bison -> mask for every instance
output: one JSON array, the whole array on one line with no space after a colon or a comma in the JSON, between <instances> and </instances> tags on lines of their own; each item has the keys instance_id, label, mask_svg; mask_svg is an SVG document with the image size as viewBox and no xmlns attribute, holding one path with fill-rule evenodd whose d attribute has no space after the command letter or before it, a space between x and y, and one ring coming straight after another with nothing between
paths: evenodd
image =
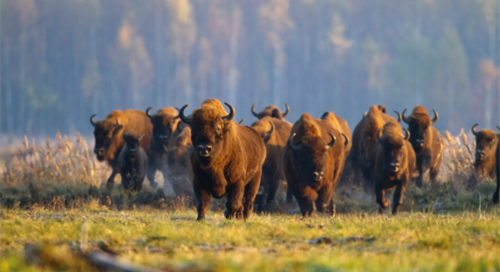
<instances>
[{"instance_id":1,"label":"bison","mask_svg":"<svg viewBox=\"0 0 500 272\"><path fill-rule=\"evenodd\" d=\"M439 172L442 161L443 139L439 131L435 128L433 126L437 121L439 117L436 111L434 109L434 118L431 119L425 107L419 105L415 107L412 113L409 117L405 117L406 109L402 112L402 120L408 125L408 129L410 133L410 143L411 143L416 155L416 162L418 173L416 185L421 188L423 181L423 173L429 169L431 182L434 182Z\"/></svg>"},{"instance_id":2,"label":"bison","mask_svg":"<svg viewBox=\"0 0 500 272\"><path fill-rule=\"evenodd\" d=\"M289 111L289 106L285 103L286 108L286 112L282 113L278 107L274 105L269 106L265 108L265 109L258 113L255 112L255 105L254 103L251 109L252 114L259 119L269 116L269 117L273 117L279 119L283 119L288 115Z\"/></svg>"},{"instance_id":3,"label":"bison","mask_svg":"<svg viewBox=\"0 0 500 272\"><path fill-rule=\"evenodd\" d=\"M496 175L495 162L495 156L498 143L498 139L499 135L492 130L484 129L479 131L475 131L478 124L472 125L472 132L476 139L476 147L474 167L476 174L481 177L488 177L492 178ZM473 174L469 180L468 186L473 187L477 182L476 178Z\"/></svg>"},{"instance_id":4,"label":"bison","mask_svg":"<svg viewBox=\"0 0 500 272\"><path fill-rule=\"evenodd\" d=\"M500 145L497 144L496 154L495 159L495 164L496 174L497 186L494 193L492 197L492 200L494 204L498 204L499 203L500 195ZM497 126L497 128L500 132L500 127Z\"/></svg>"},{"instance_id":5,"label":"bison","mask_svg":"<svg viewBox=\"0 0 500 272\"><path fill-rule=\"evenodd\" d=\"M332 198L336 187L339 176L343 169L345 157L344 148L345 141L336 141L345 137L332 125L328 121L316 118L312 118L308 113L304 113L300 118L293 126L285 149L284 158L284 170L289 188L297 201L304 217L310 216L314 214L316 209L320 212L327 210L330 214L334 215L334 206Z\"/></svg>"},{"instance_id":6,"label":"bison","mask_svg":"<svg viewBox=\"0 0 500 272\"><path fill-rule=\"evenodd\" d=\"M377 106L373 105L367 112L365 112L360 122L356 126L352 134L352 147L348 159L348 163L353 172L355 184L363 181L362 183L366 192L373 192L373 184L370 169L370 155L377 140L377 136L376 133L387 123L400 124L397 120L391 116L387 115L385 106L381 105Z\"/></svg>"},{"instance_id":7,"label":"bison","mask_svg":"<svg viewBox=\"0 0 500 272\"><path fill-rule=\"evenodd\" d=\"M123 139L126 144L124 148L121 151L118 158L120 173L122 177L122 184L126 190L131 189L136 192L141 190L142 184L146 175L148 164L148 157L145 151L141 146L141 142L145 134L141 134L123 133Z\"/></svg>"},{"instance_id":8,"label":"bison","mask_svg":"<svg viewBox=\"0 0 500 272\"><path fill-rule=\"evenodd\" d=\"M409 182L412 174L415 169L415 154L411 145L408 141L410 134L405 128L406 138L401 134L401 125L388 122L383 127L377 134L378 141L375 145L371 158L370 166L374 181L376 200L379 205L379 212L382 213L388 206L388 202L385 198L385 191L397 187L393 196L392 213L397 214L403 202L403 197Z\"/></svg>"},{"instance_id":9,"label":"bison","mask_svg":"<svg viewBox=\"0 0 500 272\"><path fill-rule=\"evenodd\" d=\"M279 186L280 180L284 180L283 165L283 152L292 126L289 122L267 116L254 122L251 126L258 132L266 145L267 155L264 164L262 168L261 187L263 187L263 194L258 199L258 211L261 212L264 210L264 201L268 207L274 200L277 190Z\"/></svg>"},{"instance_id":10,"label":"bison","mask_svg":"<svg viewBox=\"0 0 500 272\"><path fill-rule=\"evenodd\" d=\"M171 145L166 149L166 153L168 169L168 174L174 190L177 195L194 196L192 184L193 177L193 173L190 160L190 155L192 150L191 133L190 127L185 127L182 131L173 141Z\"/></svg>"},{"instance_id":11,"label":"bison","mask_svg":"<svg viewBox=\"0 0 500 272\"><path fill-rule=\"evenodd\" d=\"M112 189L114 182L114 178L119 171L118 162L118 157L122 149L125 145L125 141L123 139L123 133L140 133L144 134L143 138L141 142L141 146L147 153L149 150L150 140L153 128L148 116L144 112L136 110L115 110L108 115L105 120L94 121L95 115L91 115L90 122L94 128L95 144L94 152L100 162L105 161L112 167L112 172L106 184L108 190ZM150 183L153 188L157 188L157 183L152 179L150 179ZM152 174L147 173L148 177ZM154 171L152 175L154 176Z\"/></svg>"},{"instance_id":12,"label":"bison","mask_svg":"<svg viewBox=\"0 0 500 272\"><path fill-rule=\"evenodd\" d=\"M230 110L229 115L224 115L220 109L209 104L204 104L201 108L197 109L192 113L192 117L185 117L184 112L188 105L183 106L180 111L181 120L191 127L191 139L193 146L191 153L191 162L194 175L193 182L193 189L198 202L198 220L204 220L206 211L210 205L210 196L217 198L227 197L226 210L224 214L228 220L234 217L247 219L251 216L255 197L259 189L263 165L266 155L265 143L255 129L241 125L233 121L235 113L234 109L230 104L225 103Z\"/></svg>"}]
</instances>

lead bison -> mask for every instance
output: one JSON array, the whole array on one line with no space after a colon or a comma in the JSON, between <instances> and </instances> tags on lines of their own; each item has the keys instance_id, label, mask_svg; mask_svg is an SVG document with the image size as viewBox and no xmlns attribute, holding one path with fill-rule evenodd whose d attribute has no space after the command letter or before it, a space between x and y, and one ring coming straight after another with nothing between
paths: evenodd
<instances>
[{"instance_id":1,"label":"lead bison","mask_svg":"<svg viewBox=\"0 0 500 272\"><path fill-rule=\"evenodd\" d=\"M332 198L336 187L339 176L342 171L344 163L344 147L345 141L339 140L344 138L340 132L326 120L311 117L308 113L304 113L298 121L293 125L290 137L287 142L287 146L284 156L284 169L290 190L297 201L304 217L313 215L317 209L320 212L327 210L330 214L334 214L334 206Z\"/></svg>"},{"instance_id":2,"label":"lead bison","mask_svg":"<svg viewBox=\"0 0 500 272\"><path fill-rule=\"evenodd\" d=\"M220 109L207 104L194 111L191 118L184 115L184 111L188 106L181 107L180 114L181 120L190 126L193 149L191 153L191 161L194 175L193 184L194 193L198 201L198 220L204 220L206 211L210 205L210 196L217 198L227 197L226 210L224 214L227 219L236 218L248 218L252 213L254 200L259 188L263 164L266 156L266 149L263 141L255 129L241 125L232 121L235 114L233 107L226 103L230 110L229 114L225 116Z\"/></svg>"},{"instance_id":3,"label":"lead bison","mask_svg":"<svg viewBox=\"0 0 500 272\"><path fill-rule=\"evenodd\" d=\"M375 145L370 164L374 179L376 200L379 205L379 212L381 213L387 208L389 203L385 198L385 191L397 187L393 196L392 213L397 214L403 202L403 197L409 182L412 174L415 169L415 154L411 145L408 141L410 134L406 130L406 137L402 136L400 124L386 123L383 127L377 134L378 141Z\"/></svg>"},{"instance_id":4,"label":"lead bison","mask_svg":"<svg viewBox=\"0 0 500 272\"><path fill-rule=\"evenodd\" d=\"M277 106L273 105L266 107L265 109L258 113L255 112L255 105L254 103L251 109L252 114L259 119L261 119L265 117L272 117L283 120L288 114L289 112L289 106L285 103L286 109L286 110L283 114L281 111Z\"/></svg>"},{"instance_id":5,"label":"lead bison","mask_svg":"<svg viewBox=\"0 0 500 272\"><path fill-rule=\"evenodd\" d=\"M443 143L443 138L439 131L432 126L438 121L438 113L434 110L434 118L431 119L425 107L421 106L416 106L409 117L405 117L406 109L402 112L402 120L408 125L408 129L410 133L410 143L411 143L416 155L416 162L418 173L417 186L421 188L423 181L423 173L429 169L431 182L435 182L437 176L439 172L442 161Z\"/></svg>"},{"instance_id":6,"label":"lead bison","mask_svg":"<svg viewBox=\"0 0 500 272\"><path fill-rule=\"evenodd\" d=\"M474 124L472 128L472 132L475 137L476 141L476 147L474 167L475 174L479 177L485 177L494 178L496 173L495 164L495 156L497 148L499 135L492 130L487 129L483 129L479 131L475 131L478 124ZM477 180L475 175L472 175L469 180L468 185L472 187L477 184Z\"/></svg>"},{"instance_id":7,"label":"lead bison","mask_svg":"<svg viewBox=\"0 0 500 272\"><path fill-rule=\"evenodd\" d=\"M168 174L166 153L165 151L171 144L174 138L174 133L176 130L180 119L179 119L177 110L172 107L162 108L157 111L155 115L151 115L150 112L154 107L150 107L146 110L146 114L149 118L153 126L152 136L150 141L149 164L150 168L148 178L150 180L154 180L154 175L158 170L162 173L164 180L164 187L166 192L173 188L169 188L172 182ZM174 193L178 194L174 189Z\"/></svg>"},{"instance_id":8,"label":"lead bison","mask_svg":"<svg viewBox=\"0 0 500 272\"><path fill-rule=\"evenodd\" d=\"M268 207L273 202L279 186L280 180L284 180L283 165L283 152L292 127L291 123L275 118L269 117L267 116L254 122L252 126L260 135L266 145L267 155L262 170L261 187L263 187L263 194L258 199L258 211L261 212L264 210L264 202Z\"/></svg>"},{"instance_id":9,"label":"lead bison","mask_svg":"<svg viewBox=\"0 0 500 272\"><path fill-rule=\"evenodd\" d=\"M144 134L143 139L141 142L141 147L147 152L149 151L149 147L152 130L152 125L147 116L144 112L136 110L115 110L108 115L105 120L95 121L94 120L95 115L91 115L90 122L94 128L95 144L94 153L96 154L98 161L106 161L112 169L112 173L108 179L106 186L109 191L113 187L115 175L120 171L118 163L118 157L122 149L125 145L125 141L123 139L123 133L140 133ZM157 188L157 183L152 179L150 179L150 183L153 188ZM148 172L148 177L152 174Z\"/></svg>"},{"instance_id":10,"label":"lead bison","mask_svg":"<svg viewBox=\"0 0 500 272\"><path fill-rule=\"evenodd\" d=\"M400 124L397 120L391 116L387 115L385 106L381 105L377 106L373 105L363 116L362 118L355 128L352 135L352 148L349 154L348 162L353 172L355 184L363 184L365 192L373 192L373 180L371 176L370 165L370 155L377 140L377 137L376 133L387 123Z\"/></svg>"}]
</instances>

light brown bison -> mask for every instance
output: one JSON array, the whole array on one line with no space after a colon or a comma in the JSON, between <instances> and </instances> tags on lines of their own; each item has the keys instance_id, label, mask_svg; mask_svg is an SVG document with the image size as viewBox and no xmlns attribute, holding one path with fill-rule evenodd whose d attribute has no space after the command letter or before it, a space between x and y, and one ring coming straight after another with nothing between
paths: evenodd
<instances>
[{"instance_id":1,"label":"light brown bison","mask_svg":"<svg viewBox=\"0 0 500 272\"><path fill-rule=\"evenodd\" d=\"M252 123L252 126L260 135L266 145L267 155L262 170L261 187L263 187L263 194L258 197L258 211L261 212L264 210L264 201L267 207L273 202L281 180L284 180L283 165L283 152L292 127L291 123L276 118L268 117L264 117Z\"/></svg>"},{"instance_id":2,"label":"light brown bison","mask_svg":"<svg viewBox=\"0 0 500 272\"><path fill-rule=\"evenodd\" d=\"M492 178L496 175L495 162L495 156L498 143L499 134L494 132L493 130L485 129L479 131L475 131L478 124L474 124L472 128L472 132L475 137L476 141L476 147L474 167L476 175L479 177L487 177ZM472 187L477 184L477 180L475 175L472 175L469 181L468 185Z\"/></svg>"},{"instance_id":3,"label":"light brown bison","mask_svg":"<svg viewBox=\"0 0 500 272\"><path fill-rule=\"evenodd\" d=\"M154 174L158 171L162 172L164 179L164 185L166 192L171 182L167 174L166 154L165 150L169 147L173 140L176 129L180 119L179 119L177 110L172 107L162 108L157 111L155 115L151 115L150 112L154 107L150 107L146 110L146 114L149 118L153 126L153 131L150 143L150 151L148 152L149 160L149 164L148 179L150 180L154 180Z\"/></svg>"},{"instance_id":4,"label":"light brown bison","mask_svg":"<svg viewBox=\"0 0 500 272\"><path fill-rule=\"evenodd\" d=\"M397 214L403 202L403 197L411 177L415 169L415 154L411 145L408 141L410 134L406 130L406 137L403 136L400 125L388 122L383 127L377 134L378 139L373 151L370 164L375 186L375 193L380 213L387 208L389 203L385 198L385 191L396 187L393 197L392 210L392 214Z\"/></svg>"},{"instance_id":5,"label":"light brown bison","mask_svg":"<svg viewBox=\"0 0 500 272\"><path fill-rule=\"evenodd\" d=\"M362 183L366 192L373 192L373 182L370 170L370 155L377 140L377 136L376 133L387 123L399 124L399 122L393 117L386 114L385 106L381 105L377 106L373 105L363 116L360 122L356 126L352 135L352 147L348 158L348 162L354 174L354 183L357 184Z\"/></svg>"},{"instance_id":6,"label":"light brown bison","mask_svg":"<svg viewBox=\"0 0 500 272\"><path fill-rule=\"evenodd\" d=\"M118 156L125 145L125 141L123 139L123 133L140 133L144 134L143 138L141 142L141 146L147 153L149 150L150 139L152 134L152 125L148 117L143 111L133 110L115 110L108 115L105 120L95 121L94 120L95 115L91 115L90 122L94 128L95 144L94 153L96 154L98 161L106 161L112 169L112 172L107 182L107 188L112 189L114 183L114 179L117 173L119 173L118 160ZM154 189L157 185L154 179L149 182Z\"/></svg>"},{"instance_id":7,"label":"light brown bison","mask_svg":"<svg viewBox=\"0 0 500 272\"><path fill-rule=\"evenodd\" d=\"M190 127L186 127L173 141L166 151L167 153L168 175L174 190L177 195L194 196L192 183L193 179L193 174L190 159L192 148L191 135L191 131Z\"/></svg>"},{"instance_id":8,"label":"light brown bison","mask_svg":"<svg viewBox=\"0 0 500 272\"><path fill-rule=\"evenodd\" d=\"M430 176L431 182L434 182L439 172L442 160L443 144L443 138L439 131L432 126L438 121L438 113L434 110L434 118L431 119L425 107L421 106L416 106L409 117L405 117L406 109L402 112L402 120L408 125L408 129L411 135L410 140L416 155L416 161L418 173L419 175L416 183L418 187L421 187L423 182L423 173L428 169L430 169Z\"/></svg>"},{"instance_id":9,"label":"light brown bison","mask_svg":"<svg viewBox=\"0 0 500 272\"><path fill-rule=\"evenodd\" d=\"M198 201L198 220L204 219L206 211L210 205L210 196L217 198L227 196L226 210L224 214L227 219L236 218L248 218L252 213L254 200L259 188L263 165L266 155L266 150L264 142L255 129L241 125L232 121L235 114L233 107L226 103L230 110L229 114L225 116L218 108L210 105L204 105L194 111L191 118L185 116L184 111L188 106L181 107L180 116L182 121L190 125L193 148L191 155L191 161L194 175L193 184L194 193Z\"/></svg>"},{"instance_id":10,"label":"light brown bison","mask_svg":"<svg viewBox=\"0 0 500 272\"><path fill-rule=\"evenodd\" d=\"M255 105L254 103L251 109L252 114L259 119L261 119L268 116L269 117L273 117L279 119L283 119L288 115L289 111L289 106L285 103L286 108L286 112L282 113L281 111L277 106L273 105L266 107L265 109L258 113L255 112Z\"/></svg>"},{"instance_id":11,"label":"light brown bison","mask_svg":"<svg viewBox=\"0 0 500 272\"><path fill-rule=\"evenodd\" d=\"M494 193L492 197L492 200L494 204L498 204L500 199L500 145L497 144L496 154L495 159L495 164L496 174L497 186ZM497 128L500 132L500 127L497 126Z\"/></svg>"},{"instance_id":12,"label":"light brown bison","mask_svg":"<svg viewBox=\"0 0 500 272\"><path fill-rule=\"evenodd\" d=\"M135 134L123 133L123 139L126 144L124 148L121 151L118 158L120 173L122 177L122 184L126 190L131 189L136 192L141 190L144 179L145 178L148 165L148 157L145 151L140 144L145 134Z\"/></svg>"},{"instance_id":13,"label":"light brown bison","mask_svg":"<svg viewBox=\"0 0 500 272\"><path fill-rule=\"evenodd\" d=\"M344 139L344 136L326 120L311 117L308 113L304 113L298 121L293 125L290 137L287 142L287 147L284 154L284 169L289 188L299 205L303 216L310 216L315 213L316 209L320 212L327 210L330 214L334 214L334 205L332 200L339 176L342 171L345 159L344 150L345 141L336 139Z\"/></svg>"}]
</instances>

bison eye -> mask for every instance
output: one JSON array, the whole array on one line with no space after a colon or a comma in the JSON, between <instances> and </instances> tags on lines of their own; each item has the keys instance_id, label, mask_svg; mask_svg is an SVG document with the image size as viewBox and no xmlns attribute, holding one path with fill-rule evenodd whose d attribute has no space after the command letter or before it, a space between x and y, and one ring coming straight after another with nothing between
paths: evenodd
<instances>
[{"instance_id":1,"label":"bison eye","mask_svg":"<svg viewBox=\"0 0 500 272\"><path fill-rule=\"evenodd\" d=\"M216 133L218 136L222 136L221 135L222 130L221 127L216 127L215 131L216 129Z\"/></svg>"}]
</instances>

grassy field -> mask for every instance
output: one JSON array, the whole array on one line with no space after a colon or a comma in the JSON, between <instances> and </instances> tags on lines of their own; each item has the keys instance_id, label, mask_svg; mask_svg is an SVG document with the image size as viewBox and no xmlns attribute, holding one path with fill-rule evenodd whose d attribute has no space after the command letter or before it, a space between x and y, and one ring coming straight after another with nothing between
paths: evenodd
<instances>
[{"instance_id":1,"label":"grassy field","mask_svg":"<svg viewBox=\"0 0 500 272\"><path fill-rule=\"evenodd\" d=\"M0 271L20 271L85 270L96 269L77 253L78 249L89 251L101 248L114 253L120 258L137 264L169 271L301 271L305 270L322 271L338 270L345 271L500 271L500 212L497 208L486 212L472 211L448 214L438 214L419 212L404 212L396 217L372 213L340 214L333 218L322 216L306 220L297 215L253 216L248 222L224 220L221 212L208 212L206 222L195 222L196 215L194 210L171 212L152 208L118 211L91 202L86 208L52 211L42 208L28 210L14 209L2 209L0 241L1 254Z\"/></svg>"}]
</instances>

